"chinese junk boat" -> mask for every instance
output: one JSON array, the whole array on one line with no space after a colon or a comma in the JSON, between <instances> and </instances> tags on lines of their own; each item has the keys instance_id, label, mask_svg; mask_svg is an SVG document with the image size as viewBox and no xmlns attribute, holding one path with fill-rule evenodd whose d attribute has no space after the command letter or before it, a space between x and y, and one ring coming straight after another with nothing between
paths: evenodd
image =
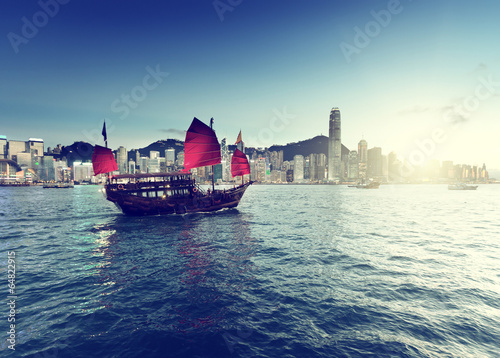
<instances>
[{"instance_id":1,"label":"chinese junk boat","mask_svg":"<svg viewBox=\"0 0 500 358\"><path fill-rule=\"evenodd\" d=\"M111 176L105 186L106 198L117 205L127 215L159 215L207 212L236 207L248 187L252 182L243 183L237 187L221 190L215 190L212 177L212 189L205 190L198 185L192 177L189 169L219 164L221 160L220 146L215 133L212 129L195 117L187 132L184 145L185 153L184 171L161 173L125 174ZM96 146L97 152L103 155L96 155L95 149L93 161L95 174L106 173L116 170L116 161L109 161L112 157L112 150L102 147ZM232 162L232 177L250 174L250 168L246 155L236 149Z\"/></svg>"}]
</instances>

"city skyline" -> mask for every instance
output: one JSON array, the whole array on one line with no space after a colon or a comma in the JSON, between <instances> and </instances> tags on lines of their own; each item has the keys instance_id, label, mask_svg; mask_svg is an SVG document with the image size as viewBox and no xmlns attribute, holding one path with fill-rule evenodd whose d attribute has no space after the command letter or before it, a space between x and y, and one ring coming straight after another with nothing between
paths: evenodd
<instances>
[{"instance_id":1,"label":"city skyline","mask_svg":"<svg viewBox=\"0 0 500 358\"><path fill-rule=\"evenodd\" d=\"M349 156L356 153L357 163L359 165L358 172L359 178L366 178L368 168L366 167L368 155L370 151L376 150L386 158L391 156L403 165L403 170L408 174L422 168L431 163L439 162L440 165L449 162L462 166L475 166L479 167L488 164L484 161L476 163L467 163L456 161L451 158L443 160L428 158L420 162L405 158L393 151L388 151L376 146L370 147L363 137L359 142L356 148L348 148L339 140L338 141L340 145L349 151ZM5 148L0 147L0 156L10 157L9 152L15 153L20 150L18 146L32 145L28 143L39 143L38 152L42 152L40 148L44 147L43 153L49 155L60 152L64 147L69 148L78 143L88 143L84 141L79 141L66 145L59 143L54 147L46 147L43 138L29 138L29 140L8 140L4 135L0 135L1 145L5 146ZM133 153L139 156L139 150L143 150L157 143L172 140L179 142L183 142L183 140L172 138L161 139L141 148L130 148L120 145L115 148L111 147L115 155L120 169L126 163L122 161ZM334 107L330 113L330 118L331 136L340 138L340 108ZM256 147L246 146L243 149L244 142L241 141L232 145L243 150L247 149L252 152L246 156L250 157L252 153L275 153L275 150L269 152L270 147ZM343 176L344 179L349 178L349 174L343 175L342 176L340 166L341 161L340 154L332 156L339 162L332 166L336 167L335 171L339 173L335 176L331 176L331 172L326 173L325 176L329 181L333 181L337 180ZM332 141L329 137L324 136L328 142L328 149L318 152L312 152L308 154L301 154L304 158L310 155L317 155L322 154L329 158L333 149ZM156 157L167 158L167 151L175 151L173 147L167 147L162 151L151 151L148 153L157 153ZM220 138L221 152L228 152L227 137ZM313 140L315 138L311 138L296 142L288 143L283 147ZM334 161L329 160L326 168L331 168ZM491 173L500 174L497 170L493 169ZM83 153L87 153L88 149L86 146ZM346 166L345 170L346 174L349 170ZM76 153L77 158L80 158L78 153ZM26 153L20 153L24 155L29 155ZM135 160L138 166L139 161ZM417 159L422 157L416 156ZM162 155L164 150L165 155Z\"/></svg>"},{"instance_id":2,"label":"city skyline","mask_svg":"<svg viewBox=\"0 0 500 358\"><path fill-rule=\"evenodd\" d=\"M286 5L266 2L217 2L119 3L43 1L2 5L0 29L4 35L0 50L4 64L1 69L0 134L12 140L26 140L31 137L43 137L47 147L79 140L102 144L101 130L103 119L107 121L110 147L141 148L161 138L171 137L183 140L183 132L194 116L206 122L214 116L217 135L231 143L241 129L247 146L266 147L329 134L325 118L333 105L340 108L342 115L342 143L355 151L360 138L367 138L370 147L383 147L385 155L392 151L410 160L435 159L482 165L483 161L493 170L500 169L500 153L495 134L500 131L498 95L500 91L500 52L489 39L499 28L494 14L500 5L492 1L478 6L474 3L443 1L430 4L416 1L334 2L305 3L293 1Z\"/></svg>"}]
</instances>

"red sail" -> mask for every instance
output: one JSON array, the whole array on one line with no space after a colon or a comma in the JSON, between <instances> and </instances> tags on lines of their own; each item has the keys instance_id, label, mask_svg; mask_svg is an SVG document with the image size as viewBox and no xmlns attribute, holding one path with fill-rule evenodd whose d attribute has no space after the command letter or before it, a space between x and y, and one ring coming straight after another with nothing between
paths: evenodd
<instances>
[{"instance_id":1,"label":"red sail","mask_svg":"<svg viewBox=\"0 0 500 358\"><path fill-rule=\"evenodd\" d=\"M94 175L102 174L103 173L108 173L117 170L117 164L113 155L112 150L98 145L95 145L92 160Z\"/></svg>"},{"instance_id":2,"label":"red sail","mask_svg":"<svg viewBox=\"0 0 500 358\"><path fill-rule=\"evenodd\" d=\"M246 174L250 174L250 168L249 163L245 154L241 151L237 149L235 149L235 151L232 157L231 164L231 171L232 177L245 175Z\"/></svg>"},{"instance_id":3,"label":"red sail","mask_svg":"<svg viewBox=\"0 0 500 358\"><path fill-rule=\"evenodd\" d=\"M205 124L196 118L194 118L186 134L184 146L185 152L184 163L185 171L195 168L213 165L221 163L221 156L220 145L214 131Z\"/></svg>"}]
</instances>

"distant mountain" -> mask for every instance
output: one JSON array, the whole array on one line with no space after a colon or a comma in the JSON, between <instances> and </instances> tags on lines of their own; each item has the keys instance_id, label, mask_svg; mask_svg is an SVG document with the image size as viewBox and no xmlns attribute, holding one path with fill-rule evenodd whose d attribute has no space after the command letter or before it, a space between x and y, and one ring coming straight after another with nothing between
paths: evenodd
<instances>
[{"instance_id":1,"label":"distant mountain","mask_svg":"<svg viewBox=\"0 0 500 358\"><path fill-rule=\"evenodd\" d=\"M328 154L328 137L320 135L310 139L293 143L289 143L285 145L272 145L267 151L278 151L283 150L283 160L288 161L292 161L295 155L307 156L313 153L319 153ZM136 151L139 151L140 155L149 157L151 151L158 151L161 157L165 157L165 150L169 148L174 148L176 157L179 152L184 151L184 142L176 139L168 139L164 140L159 140L150 144L146 147L138 149L132 149L128 151L128 160L136 160ZM91 161L94 147L89 143L80 141L68 146L63 146L60 154L55 154L54 157L59 158L66 157L68 161L68 165L72 166L74 161ZM255 151L259 150L248 146L245 150L246 154L250 155ZM349 153L349 150L342 144L342 155ZM229 150L234 151L236 145L229 145Z\"/></svg>"},{"instance_id":2,"label":"distant mountain","mask_svg":"<svg viewBox=\"0 0 500 358\"><path fill-rule=\"evenodd\" d=\"M91 161L94 148L94 146L86 142L81 141L75 142L69 146L63 146L59 154L51 154L54 158L59 159L66 157L68 166L72 167L74 162L77 161L85 162L86 161Z\"/></svg>"},{"instance_id":3,"label":"distant mountain","mask_svg":"<svg viewBox=\"0 0 500 358\"><path fill-rule=\"evenodd\" d=\"M184 151L184 142L176 139L167 139L165 140L159 140L151 144L146 147L138 149L133 149L128 152L128 159L131 159L135 161L135 152L138 150L141 156L145 156L150 157L150 151L157 151L160 153L160 157L165 157L165 150L169 148L175 148L175 157L179 152Z\"/></svg>"},{"instance_id":4,"label":"distant mountain","mask_svg":"<svg viewBox=\"0 0 500 358\"><path fill-rule=\"evenodd\" d=\"M283 150L283 161L292 161L295 155L308 156L313 153L322 153L328 156L328 137L320 135L310 139L294 143L289 143L282 146L274 145L267 149L270 151L278 151ZM349 149L342 145L342 155L349 153Z\"/></svg>"}]
</instances>

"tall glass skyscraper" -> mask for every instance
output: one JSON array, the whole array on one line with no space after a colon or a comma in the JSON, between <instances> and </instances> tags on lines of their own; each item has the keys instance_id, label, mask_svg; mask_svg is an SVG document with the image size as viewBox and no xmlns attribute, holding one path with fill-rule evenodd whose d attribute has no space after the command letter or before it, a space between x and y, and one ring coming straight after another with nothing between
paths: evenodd
<instances>
[{"instance_id":1,"label":"tall glass skyscraper","mask_svg":"<svg viewBox=\"0 0 500 358\"><path fill-rule=\"evenodd\" d=\"M328 180L336 180L342 178L341 167L341 117L339 108L335 107L330 111L329 130L328 155Z\"/></svg>"},{"instance_id":2,"label":"tall glass skyscraper","mask_svg":"<svg viewBox=\"0 0 500 358\"><path fill-rule=\"evenodd\" d=\"M367 177L367 161L368 163L367 141L363 139L358 143L359 168L359 178L364 179L368 178Z\"/></svg>"}]
</instances>

